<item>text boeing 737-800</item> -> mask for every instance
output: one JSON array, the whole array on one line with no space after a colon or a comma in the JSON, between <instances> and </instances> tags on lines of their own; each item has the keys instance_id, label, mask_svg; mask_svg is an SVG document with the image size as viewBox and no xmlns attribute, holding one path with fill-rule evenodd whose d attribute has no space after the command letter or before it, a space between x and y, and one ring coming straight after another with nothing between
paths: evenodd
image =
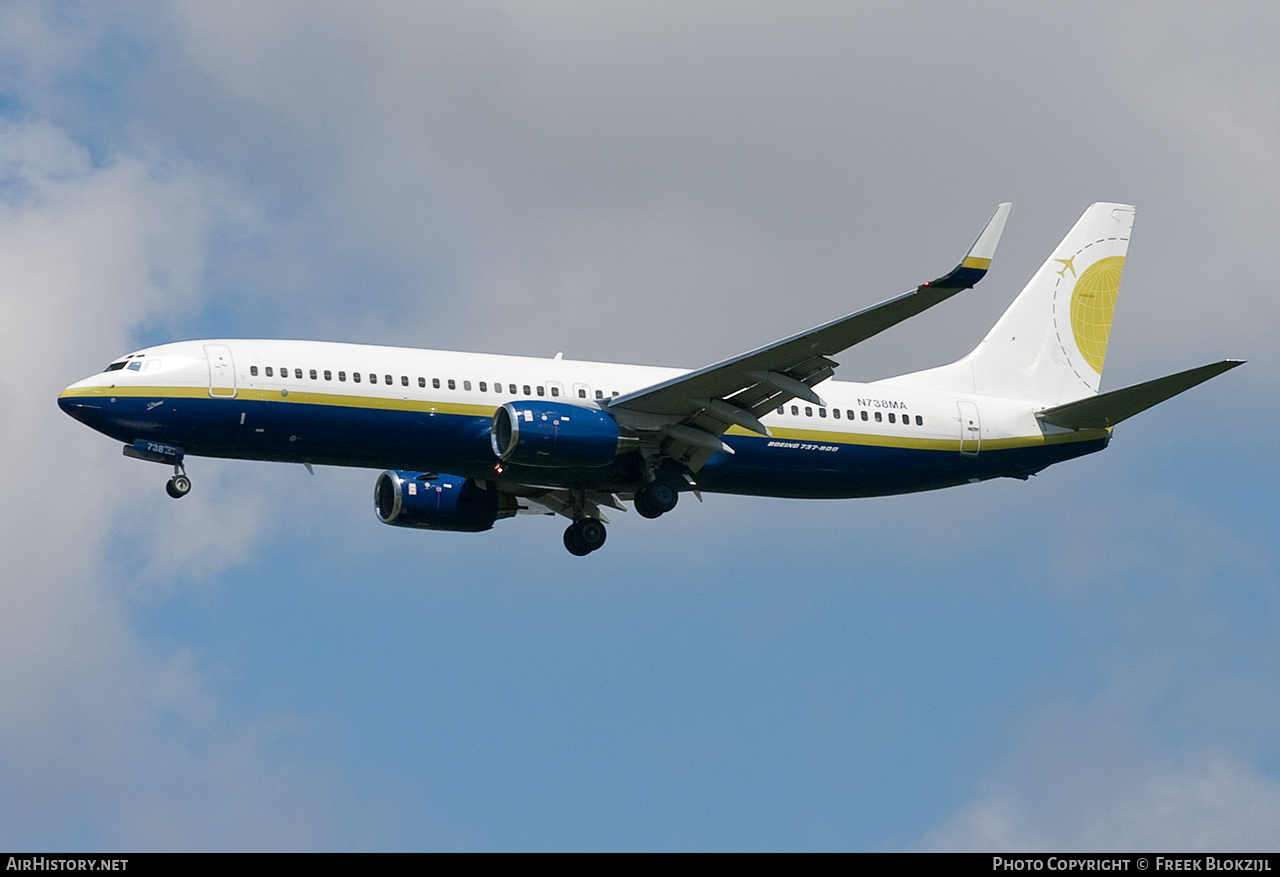
<instances>
[{"instance_id":1,"label":"text boeing 737-800","mask_svg":"<svg viewBox=\"0 0 1280 877\"><path fill-rule=\"evenodd\" d=\"M950 365L870 383L836 382L834 355L976 284L986 273L1010 209L1002 203L960 264L945 276L880 304L744 354L692 371L591 362L284 340L204 340L162 345L133 353L63 391L58 402L68 414L124 444L125 455L173 466L167 492L177 499L191 490L183 460L191 455L387 469L375 481L375 512L387 524L435 530L482 531L520 512L563 515L571 521L563 540L571 554L586 555L605 543L605 508L624 510L627 500L647 519L672 511L682 491L810 498L862 497L928 490L1007 476L1024 479L1054 463L1102 450L1116 423L1241 363L1224 361L1099 395L1100 380L1134 214L1130 205L1092 204L972 354Z\"/></svg>"}]
</instances>

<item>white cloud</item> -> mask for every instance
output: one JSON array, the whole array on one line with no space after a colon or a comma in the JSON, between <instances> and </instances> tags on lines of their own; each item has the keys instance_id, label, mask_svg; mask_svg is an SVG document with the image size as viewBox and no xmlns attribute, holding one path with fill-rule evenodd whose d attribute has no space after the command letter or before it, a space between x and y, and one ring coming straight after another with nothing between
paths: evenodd
<instances>
[{"instance_id":1,"label":"white cloud","mask_svg":"<svg viewBox=\"0 0 1280 877\"><path fill-rule=\"evenodd\" d=\"M1133 852L1156 850L1175 852L1218 852L1272 850L1280 840L1280 782L1221 750L1201 749L1176 759L1159 759L1109 738L1088 724L1088 709L1055 711L1050 747L1033 747L1006 766L991 788L924 835L919 848L935 851L1001 852L1043 852L1066 851Z\"/></svg>"},{"instance_id":2,"label":"white cloud","mask_svg":"<svg viewBox=\"0 0 1280 877\"><path fill-rule=\"evenodd\" d=\"M145 644L135 629L131 602L147 589L128 579L129 567L149 579L174 580L193 563L208 576L240 560L261 535L262 512L227 515L227 502L197 501L179 511L156 502L165 474L120 457L117 444L93 436L57 410L59 389L125 351L139 322L166 323L175 311L200 306L202 267L224 197L204 176L184 167L157 168L126 158L95 167L82 147L49 123L0 122L0 292L6 317L0 324L0 345L7 353L0 393L7 450L0 472L6 519L0 535L0 667L0 790L0 842L11 847L314 847L324 845L326 783L299 775L299 765L272 753L300 728L273 716L247 722L220 703L216 685L188 652ZM143 559L113 557L120 539L136 542ZM176 513L192 520L178 531L166 518Z\"/></svg>"},{"instance_id":3,"label":"white cloud","mask_svg":"<svg viewBox=\"0 0 1280 877\"><path fill-rule=\"evenodd\" d=\"M1274 848L1280 840L1280 779L1265 769L1280 718L1269 692L1275 687L1275 646L1259 632L1280 623L1280 605L1274 597L1276 576L1269 546L1251 534L1229 532L1197 505L1167 489L1149 492L1114 485L1101 496L1085 484L1067 485L1047 498L1056 509L1090 509L1076 526L1062 526L1046 543L1030 542L1025 549L1033 560L1020 563L1033 573L1025 583L1056 603L1078 658L1057 667L1053 678L1032 682L1011 709L1021 715L1002 758L983 772L972 797L923 836L920 847L935 850L998 851L1251 851Z\"/></svg>"}]
</instances>

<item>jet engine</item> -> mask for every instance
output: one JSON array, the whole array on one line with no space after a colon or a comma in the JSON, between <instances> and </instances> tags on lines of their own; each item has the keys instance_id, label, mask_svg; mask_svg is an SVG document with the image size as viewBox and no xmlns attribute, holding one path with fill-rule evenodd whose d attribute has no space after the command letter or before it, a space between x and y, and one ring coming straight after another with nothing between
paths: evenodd
<instances>
[{"instance_id":1,"label":"jet engine","mask_svg":"<svg viewBox=\"0 0 1280 877\"><path fill-rule=\"evenodd\" d=\"M378 477L375 487L375 509L380 521L395 526L447 531L478 532L491 529L496 520L516 515L516 498L492 488L483 488L473 480L454 476L387 470Z\"/></svg>"},{"instance_id":2,"label":"jet engine","mask_svg":"<svg viewBox=\"0 0 1280 877\"><path fill-rule=\"evenodd\" d=\"M517 400L504 404L495 411L492 422L491 443L495 454L505 462L549 468L603 467L611 463L620 451L619 426L613 416L602 410L555 402Z\"/></svg>"}]
</instances>

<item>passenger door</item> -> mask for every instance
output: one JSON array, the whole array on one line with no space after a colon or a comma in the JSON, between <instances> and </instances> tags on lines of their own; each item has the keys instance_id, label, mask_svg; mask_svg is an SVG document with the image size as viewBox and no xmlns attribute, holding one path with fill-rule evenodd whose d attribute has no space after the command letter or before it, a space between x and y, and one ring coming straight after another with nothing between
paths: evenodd
<instances>
[{"instance_id":1,"label":"passenger door","mask_svg":"<svg viewBox=\"0 0 1280 877\"><path fill-rule=\"evenodd\" d=\"M233 359L230 348L225 345L204 345L208 364L209 374L209 395L216 397L233 398L236 394L236 388Z\"/></svg>"}]
</instances>

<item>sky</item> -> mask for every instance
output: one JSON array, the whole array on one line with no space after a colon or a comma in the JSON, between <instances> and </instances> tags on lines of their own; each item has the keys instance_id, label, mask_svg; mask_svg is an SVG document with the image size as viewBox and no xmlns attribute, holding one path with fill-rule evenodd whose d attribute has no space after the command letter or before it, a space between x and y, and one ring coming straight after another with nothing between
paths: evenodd
<instances>
[{"instance_id":1,"label":"sky","mask_svg":"<svg viewBox=\"0 0 1280 877\"><path fill-rule=\"evenodd\" d=\"M3 525L0 540L0 848L15 850L1275 850L1280 847L1280 471L1274 451L1280 308L1269 260L1280 225L1280 8L1268 3L596 3L0 2L0 303ZM1139 207L1103 380L1104 391L1231 356L1250 363L1119 426L1110 449L1031 478L879 500L801 501L707 495L654 522L619 513L605 549L581 560L564 552L559 520L519 517L480 535L405 531L378 523L370 499L377 472L191 458L192 494L177 504L165 496L163 468L136 460L57 410L57 392L126 352L163 341L226 337L304 338L698 367L880 301L949 270L1001 200L1015 205L992 270L980 286L842 355L838 379L869 380L949 362L973 347L1090 202L1111 199Z\"/></svg>"}]
</instances>

